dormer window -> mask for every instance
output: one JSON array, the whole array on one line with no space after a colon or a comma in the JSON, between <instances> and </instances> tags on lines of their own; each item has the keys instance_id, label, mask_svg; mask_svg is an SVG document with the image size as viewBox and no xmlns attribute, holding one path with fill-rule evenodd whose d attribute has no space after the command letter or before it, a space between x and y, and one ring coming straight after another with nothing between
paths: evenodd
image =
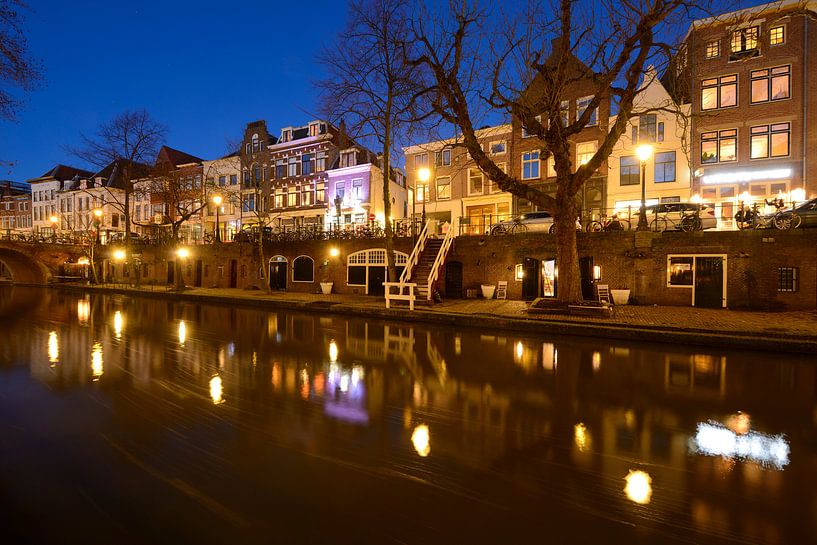
<instances>
[{"instance_id":1,"label":"dormer window","mask_svg":"<svg viewBox=\"0 0 817 545\"><path fill-rule=\"evenodd\" d=\"M340 165L343 169L343 167L350 167L356 165L356 150L346 151L341 153L340 158Z\"/></svg>"},{"instance_id":2,"label":"dormer window","mask_svg":"<svg viewBox=\"0 0 817 545\"><path fill-rule=\"evenodd\" d=\"M319 122L313 122L309 124L309 136L312 137L321 135L326 133L326 124Z\"/></svg>"},{"instance_id":3,"label":"dormer window","mask_svg":"<svg viewBox=\"0 0 817 545\"><path fill-rule=\"evenodd\" d=\"M730 61L737 60L748 57L753 57L759 55L758 43L759 35L759 26L752 26L736 30L732 34L730 42Z\"/></svg>"},{"instance_id":4,"label":"dormer window","mask_svg":"<svg viewBox=\"0 0 817 545\"><path fill-rule=\"evenodd\" d=\"M284 142L289 142L291 139L291 130L289 129L284 129L282 132L281 141Z\"/></svg>"},{"instance_id":5,"label":"dormer window","mask_svg":"<svg viewBox=\"0 0 817 545\"><path fill-rule=\"evenodd\" d=\"M252 152L256 152L260 151L260 143L258 134L253 134L252 139Z\"/></svg>"}]
</instances>

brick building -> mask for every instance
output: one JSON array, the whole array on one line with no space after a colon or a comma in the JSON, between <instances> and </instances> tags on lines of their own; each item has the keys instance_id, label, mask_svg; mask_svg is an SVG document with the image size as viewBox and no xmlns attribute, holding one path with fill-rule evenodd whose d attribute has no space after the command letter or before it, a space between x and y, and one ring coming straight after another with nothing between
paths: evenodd
<instances>
[{"instance_id":1,"label":"brick building","mask_svg":"<svg viewBox=\"0 0 817 545\"><path fill-rule=\"evenodd\" d=\"M763 205L764 199L779 197L789 200L801 200L817 195L817 161L809 158L807 152L817 144L817 125L809 122L817 105L816 78L809 73L809 61L817 54L814 13L799 2L786 2L759 6L693 22L686 39L679 66L683 83L692 105L691 152L694 176L692 189L706 202L716 202L716 214L726 223L732 219L740 203Z\"/></svg>"},{"instance_id":2,"label":"brick building","mask_svg":"<svg viewBox=\"0 0 817 545\"><path fill-rule=\"evenodd\" d=\"M481 234L489 230L492 224L510 218L512 207L512 197L509 193L500 191L498 187L473 161L465 148L458 145L457 138L414 145L404 148L405 160L409 187L408 200L409 214L419 218L424 208L428 218L443 222L452 222L457 218L464 218L462 229L464 233ZM512 126L507 124L478 130L476 135L483 147L503 170L507 171L509 162L513 161L510 149ZM423 167L429 169L429 179L425 182L421 181L418 174Z\"/></svg>"},{"instance_id":3,"label":"brick building","mask_svg":"<svg viewBox=\"0 0 817 545\"><path fill-rule=\"evenodd\" d=\"M2 180L0 184L0 230L2 235L20 234L30 232L32 225L31 199L32 195L29 184Z\"/></svg>"}]
</instances>

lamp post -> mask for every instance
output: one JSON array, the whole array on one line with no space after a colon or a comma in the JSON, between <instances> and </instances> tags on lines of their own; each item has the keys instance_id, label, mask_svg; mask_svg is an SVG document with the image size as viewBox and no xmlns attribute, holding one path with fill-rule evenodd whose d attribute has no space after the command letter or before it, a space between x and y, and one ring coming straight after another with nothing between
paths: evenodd
<instances>
[{"instance_id":1,"label":"lamp post","mask_svg":"<svg viewBox=\"0 0 817 545\"><path fill-rule=\"evenodd\" d=\"M176 264L176 275L175 273L176 287L177 291L183 291L185 287L183 276L183 268L181 262L189 257L190 253L188 249L184 247L180 247L175 252L177 257Z\"/></svg>"},{"instance_id":2,"label":"lamp post","mask_svg":"<svg viewBox=\"0 0 817 545\"><path fill-rule=\"evenodd\" d=\"M216 195L211 199L216 206L216 215L215 236L215 240L217 243L221 243L220 227L220 208L223 200L221 195Z\"/></svg>"},{"instance_id":3,"label":"lamp post","mask_svg":"<svg viewBox=\"0 0 817 545\"><path fill-rule=\"evenodd\" d=\"M653 153L653 148L650 144L645 144L640 146L636 149L636 153L640 161L641 171L641 202L637 231L649 231L649 226L646 215L646 165Z\"/></svg>"},{"instance_id":4,"label":"lamp post","mask_svg":"<svg viewBox=\"0 0 817 545\"><path fill-rule=\"evenodd\" d=\"M112 256L115 262L120 263L124 263L127 257L126 250L118 249L113 252ZM123 278L125 269L123 265ZM116 276L114 268L114 277Z\"/></svg>"},{"instance_id":5,"label":"lamp post","mask_svg":"<svg viewBox=\"0 0 817 545\"><path fill-rule=\"evenodd\" d=\"M99 208L95 208L93 211L93 216L94 216L93 220L96 230L96 244L100 244L100 231L102 220L103 214L103 210Z\"/></svg>"},{"instance_id":6,"label":"lamp post","mask_svg":"<svg viewBox=\"0 0 817 545\"><path fill-rule=\"evenodd\" d=\"M49 219L50 222L52 226L52 237L54 241L55 242L56 242L59 219L56 215L51 215Z\"/></svg>"},{"instance_id":7,"label":"lamp post","mask_svg":"<svg viewBox=\"0 0 817 545\"><path fill-rule=\"evenodd\" d=\"M342 205L343 199L341 195L335 195L334 202L336 214L336 220L338 232L340 231L341 225L341 219Z\"/></svg>"},{"instance_id":8,"label":"lamp post","mask_svg":"<svg viewBox=\"0 0 817 545\"><path fill-rule=\"evenodd\" d=\"M427 183L430 177L430 170L424 166L423 168L419 169L417 173L418 179L422 182L423 186L422 207L422 224L425 225L426 221L426 213L427 187L428 189ZM416 183L415 185L415 196L416 194Z\"/></svg>"}]
</instances>

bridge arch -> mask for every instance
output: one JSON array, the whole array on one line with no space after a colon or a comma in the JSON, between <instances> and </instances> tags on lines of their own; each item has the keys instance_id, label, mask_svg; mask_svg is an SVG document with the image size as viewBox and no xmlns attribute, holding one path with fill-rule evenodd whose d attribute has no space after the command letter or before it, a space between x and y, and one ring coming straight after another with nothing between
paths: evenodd
<instances>
[{"instance_id":1,"label":"bridge arch","mask_svg":"<svg viewBox=\"0 0 817 545\"><path fill-rule=\"evenodd\" d=\"M3 265L7 275L10 275L10 280L15 283L28 284L45 284L51 279L52 273L49 267L42 262L25 249L7 245L0 245L0 261Z\"/></svg>"}]
</instances>

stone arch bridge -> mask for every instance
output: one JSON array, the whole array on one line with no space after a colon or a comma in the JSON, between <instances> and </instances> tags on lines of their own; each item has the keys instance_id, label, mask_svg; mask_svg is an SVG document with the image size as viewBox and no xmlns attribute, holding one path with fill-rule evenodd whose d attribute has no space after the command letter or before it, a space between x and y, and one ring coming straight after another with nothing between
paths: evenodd
<instances>
[{"instance_id":1,"label":"stone arch bridge","mask_svg":"<svg viewBox=\"0 0 817 545\"><path fill-rule=\"evenodd\" d=\"M0 271L4 272L5 278L15 283L24 284L46 284L52 281L59 273L61 266L67 263L75 263L80 256L85 255L82 246L67 244L37 243L19 242L0 240Z\"/></svg>"}]
</instances>

